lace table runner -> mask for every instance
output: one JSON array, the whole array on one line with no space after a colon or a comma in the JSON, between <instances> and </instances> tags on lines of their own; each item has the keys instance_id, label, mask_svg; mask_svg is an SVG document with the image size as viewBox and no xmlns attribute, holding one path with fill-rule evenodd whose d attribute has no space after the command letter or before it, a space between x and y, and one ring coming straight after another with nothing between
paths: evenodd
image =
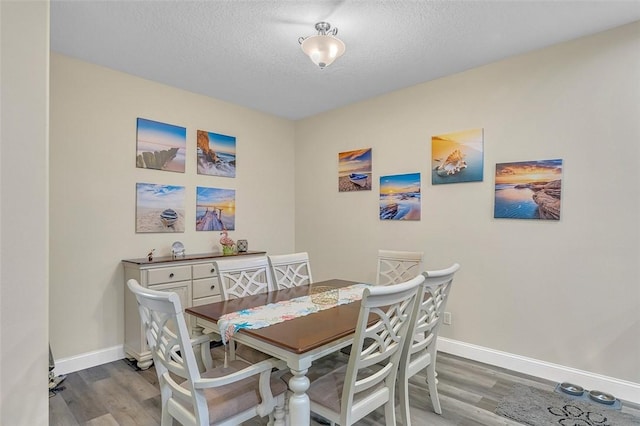
<instances>
[{"instance_id":1,"label":"lace table runner","mask_svg":"<svg viewBox=\"0 0 640 426\"><path fill-rule=\"evenodd\" d=\"M327 291L315 294L299 297L293 299L247 309L223 315L218 321L218 325L223 343L226 344L239 329L260 329L271 325L307 315L326 309L360 300L364 290L369 284L355 284L350 286L341 288L331 288L321 287Z\"/></svg>"}]
</instances>

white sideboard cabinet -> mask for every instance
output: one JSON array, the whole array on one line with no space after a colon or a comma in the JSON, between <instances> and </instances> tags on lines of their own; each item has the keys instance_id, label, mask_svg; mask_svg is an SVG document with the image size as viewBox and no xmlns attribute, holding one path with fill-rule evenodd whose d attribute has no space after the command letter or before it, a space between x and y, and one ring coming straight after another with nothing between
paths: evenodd
<instances>
[{"instance_id":1,"label":"white sideboard cabinet","mask_svg":"<svg viewBox=\"0 0 640 426\"><path fill-rule=\"evenodd\" d=\"M125 284L130 279L136 279L141 286L162 291L172 291L179 295L183 309L194 306L221 301L217 272L214 267L213 261L220 261L224 258L237 258L237 256L263 256L267 253L259 250L231 255L223 255L219 253L188 255L177 257L154 257L152 261L145 258L123 260L125 285L125 332L124 349L127 357L131 360L136 360L139 368L147 370L153 363L151 355L146 343L146 337L141 322L135 297ZM189 327L191 322L189 315L184 315Z\"/></svg>"}]
</instances>

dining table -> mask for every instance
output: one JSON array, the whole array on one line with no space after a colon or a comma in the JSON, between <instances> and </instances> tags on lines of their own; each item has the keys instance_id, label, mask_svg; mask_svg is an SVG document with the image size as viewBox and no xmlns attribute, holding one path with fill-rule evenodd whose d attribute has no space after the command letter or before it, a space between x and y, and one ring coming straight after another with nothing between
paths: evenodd
<instances>
[{"instance_id":1,"label":"dining table","mask_svg":"<svg viewBox=\"0 0 640 426\"><path fill-rule=\"evenodd\" d=\"M234 333L232 339L237 342L251 347L285 362L292 374L288 384L291 391L288 403L289 424L299 426L308 426L310 422L310 404L307 392L311 383L306 375L314 361L327 355L336 352L352 343L360 310L360 299L349 303L339 304L302 316L297 316L258 329L242 328ZM305 285L272 291L244 297L187 308L185 312L195 317L196 326L220 333L219 322L225 323L223 316L254 308L275 304L306 296L312 296L315 289L324 290L351 287L359 283L338 279L332 279Z\"/></svg>"}]
</instances>

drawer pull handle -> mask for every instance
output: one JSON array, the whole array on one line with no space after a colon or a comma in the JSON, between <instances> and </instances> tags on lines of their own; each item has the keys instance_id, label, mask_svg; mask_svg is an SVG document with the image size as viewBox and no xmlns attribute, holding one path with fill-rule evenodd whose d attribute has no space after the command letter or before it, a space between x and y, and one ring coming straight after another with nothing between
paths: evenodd
<instances>
[{"instance_id":1,"label":"drawer pull handle","mask_svg":"<svg viewBox=\"0 0 640 426\"><path fill-rule=\"evenodd\" d=\"M174 277L174 273L170 273L169 276L169 278L173 278Z\"/></svg>"},{"instance_id":2,"label":"drawer pull handle","mask_svg":"<svg viewBox=\"0 0 640 426\"><path fill-rule=\"evenodd\" d=\"M215 268L211 268L210 273L214 273L215 272Z\"/></svg>"},{"instance_id":3,"label":"drawer pull handle","mask_svg":"<svg viewBox=\"0 0 640 426\"><path fill-rule=\"evenodd\" d=\"M215 285L211 285L210 290L215 290Z\"/></svg>"}]
</instances>

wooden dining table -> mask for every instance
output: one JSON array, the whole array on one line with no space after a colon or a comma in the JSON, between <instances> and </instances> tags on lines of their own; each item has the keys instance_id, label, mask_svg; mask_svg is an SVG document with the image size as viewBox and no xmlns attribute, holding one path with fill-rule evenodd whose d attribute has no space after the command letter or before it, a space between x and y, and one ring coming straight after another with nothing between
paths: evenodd
<instances>
[{"instance_id":1,"label":"wooden dining table","mask_svg":"<svg viewBox=\"0 0 640 426\"><path fill-rule=\"evenodd\" d=\"M308 426L310 422L310 402L306 392L311 384L306 374L314 360L335 352L352 343L360 308L360 301L340 305L257 329L240 329L233 335L233 340L249 346L286 362L292 374L289 384L292 393L288 403L290 424L298 426ZM332 279L307 285L188 308L184 311L196 318L196 326L219 332L217 322L223 315L311 294L315 287L329 287L340 288L357 284L356 282L337 279Z\"/></svg>"}]
</instances>

